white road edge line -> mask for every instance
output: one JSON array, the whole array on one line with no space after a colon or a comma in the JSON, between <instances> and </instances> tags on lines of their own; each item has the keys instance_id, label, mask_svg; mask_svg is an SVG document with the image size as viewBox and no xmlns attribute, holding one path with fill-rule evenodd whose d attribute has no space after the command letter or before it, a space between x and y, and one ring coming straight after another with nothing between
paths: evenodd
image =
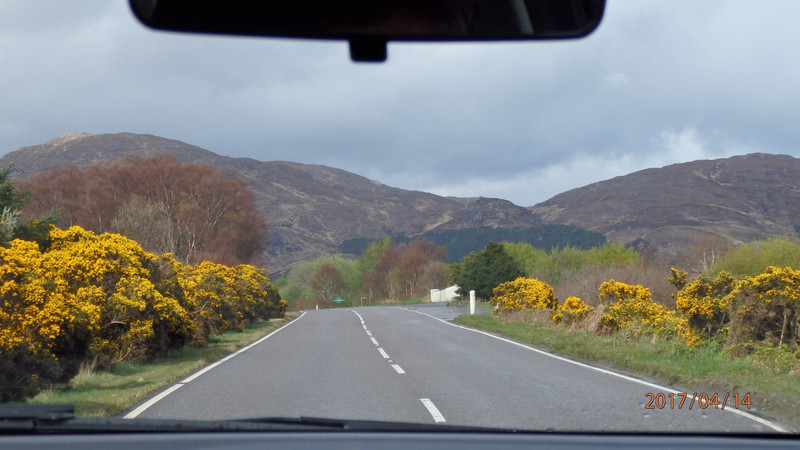
<instances>
[{"instance_id":1,"label":"white road edge line","mask_svg":"<svg viewBox=\"0 0 800 450\"><path fill-rule=\"evenodd\" d=\"M376 347L380 345L379 344L377 340L373 337L370 338Z\"/></svg>"},{"instance_id":2,"label":"white road edge line","mask_svg":"<svg viewBox=\"0 0 800 450\"><path fill-rule=\"evenodd\" d=\"M184 384L189 383L219 365L225 361L218 361L206 366L180 382ZM230 358L225 358L228 359Z\"/></svg>"},{"instance_id":3,"label":"white road edge line","mask_svg":"<svg viewBox=\"0 0 800 450\"><path fill-rule=\"evenodd\" d=\"M147 409L176 390L185 384L179 383L172 386L138 407L123 417L123 419L133 419L135 418Z\"/></svg>"},{"instance_id":4,"label":"white road edge line","mask_svg":"<svg viewBox=\"0 0 800 450\"><path fill-rule=\"evenodd\" d=\"M392 367L398 374L404 374L406 373L400 366L396 364L392 364L391 368Z\"/></svg>"},{"instance_id":5,"label":"white road edge line","mask_svg":"<svg viewBox=\"0 0 800 450\"><path fill-rule=\"evenodd\" d=\"M123 417L123 419L133 419L176 390L217 366L239 354L263 342L267 339L296 322L305 315L306 311L303 311L297 318L270 333L256 341L242 348L220 360L209 365L183 380L167 389L135 409Z\"/></svg>"},{"instance_id":6,"label":"white road edge line","mask_svg":"<svg viewBox=\"0 0 800 450\"><path fill-rule=\"evenodd\" d=\"M389 355L386 352L383 348L379 347L378 346L378 350L383 358L388 359L390 359Z\"/></svg>"},{"instance_id":7,"label":"white road edge line","mask_svg":"<svg viewBox=\"0 0 800 450\"><path fill-rule=\"evenodd\" d=\"M419 399L426 408L433 418L436 423L442 423L446 422L445 418L431 400L426 398Z\"/></svg>"},{"instance_id":8,"label":"white road edge line","mask_svg":"<svg viewBox=\"0 0 800 450\"><path fill-rule=\"evenodd\" d=\"M609 370L593 366L563 357L505 338L483 331L455 324L423 312L417 311L411 309L398 307L398 308L426 316L451 326L477 333L524 348L525 349L572 364L619 378L659 390L675 394L681 393L680 391L667 387L628 376ZM767 420L741 410L733 408L726 408L725 411L742 416L762 424L782 433L790 433L788 430L779 425Z\"/></svg>"}]
</instances>

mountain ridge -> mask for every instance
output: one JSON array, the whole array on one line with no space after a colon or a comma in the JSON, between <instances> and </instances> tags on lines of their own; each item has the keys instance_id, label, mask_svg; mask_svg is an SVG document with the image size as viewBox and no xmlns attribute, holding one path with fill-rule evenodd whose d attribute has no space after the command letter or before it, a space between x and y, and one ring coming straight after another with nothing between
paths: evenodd
<instances>
[{"instance_id":1,"label":"mountain ridge","mask_svg":"<svg viewBox=\"0 0 800 450\"><path fill-rule=\"evenodd\" d=\"M454 229L465 228L464 221L480 226L523 227L540 225L541 221L527 209L499 199L455 199L419 191L410 191L388 186L362 176L328 166L279 161L260 161L250 158L234 158L220 155L180 141L149 135L126 133L92 135L84 133L74 133L36 145L23 147L0 158L0 165L14 164L13 177L28 177L55 165L66 164L85 165L111 162L129 154L144 156L167 153L181 161L207 165L249 180L257 206L267 218L269 237L264 262L273 272L282 272L297 262L326 254L338 253L340 244L348 239L360 237L379 238L385 235L402 235L415 236L439 227Z\"/></svg>"},{"instance_id":2,"label":"mountain ridge","mask_svg":"<svg viewBox=\"0 0 800 450\"><path fill-rule=\"evenodd\" d=\"M573 225L602 233L611 241L657 250L663 259L675 260L686 246L713 236L721 236L734 244L755 240L765 236L787 235L797 238L800 224L800 159L787 155L752 153L711 160L701 160L642 170L568 191L528 208L545 222Z\"/></svg>"},{"instance_id":3,"label":"mountain ridge","mask_svg":"<svg viewBox=\"0 0 800 450\"><path fill-rule=\"evenodd\" d=\"M756 153L712 160L701 160L642 170L564 192L534 206L522 207L503 199L442 197L431 193L395 188L344 170L321 165L227 157L183 142L151 135L127 133L101 134L73 133L36 145L24 147L0 157L0 165L14 164L13 176L26 177L58 164L86 165L111 162L128 154L144 156L167 153L181 161L207 165L250 181L256 203L267 219L269 236L263 263L274 272L282 272L298 262L322 255L340 253L340 244L350 239L401 235L413 237L435 230L457 230L477 227L520 228L552 224L574 226L601 233L610 241L625 244L670 264L686 257L687 248L705 240L721 237L732 243L747 242L768 235L798 236L800 230L800 160L791 156Z\"/></svg>"}]
</instances>

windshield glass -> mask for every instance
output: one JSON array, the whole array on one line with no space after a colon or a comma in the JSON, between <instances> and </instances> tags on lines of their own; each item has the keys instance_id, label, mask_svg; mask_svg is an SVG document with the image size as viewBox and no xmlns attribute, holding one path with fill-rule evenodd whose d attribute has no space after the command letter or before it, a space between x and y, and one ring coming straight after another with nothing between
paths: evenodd
<instances>
[{"instance_id":1,"label":"windshield glass","mask_svg":"<svg viewBox=\"0 0 800 450\"><path fill-rule=\"evenodd\" d=\"M800 328L800 149L798 69L792 46L800 37L794 18L800 4L789 1L608 1L600 28L584 39L534 42L390 43L385 63L353 63L346 42L232 37L155 32L139 24L125 1L40 2L7 1L0 16L0 364L1 402L74 403L79 414L154 419L220 420L271 417L307 417L496 427L508 429L703 432L792 432L799 429Z\"/></svg>"}]
</instances>

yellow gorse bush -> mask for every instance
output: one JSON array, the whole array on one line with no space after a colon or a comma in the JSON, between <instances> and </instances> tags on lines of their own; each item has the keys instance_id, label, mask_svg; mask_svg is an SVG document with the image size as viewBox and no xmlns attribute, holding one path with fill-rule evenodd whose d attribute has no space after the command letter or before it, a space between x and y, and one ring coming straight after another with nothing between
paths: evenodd
<instances>
[{"instance_id":1,"label":"yellow gorse bush","mask_svg":"<svg viewBox=\"0 0 800 450\"><path fill-rule=\"evenodd\" d=\"M258 318L279 317L285 313L288 303L284 300L280 299L276 289L269 280L265 271L250 265L241 265L230 267L205 261L195 266L182 266L179 271L179 282L186 293L186 303L194 314L194 319L197 324L215 333L229 329L238 329ZM200 336L200 342L194 340L195 344L202 343L203 336Z\"/></svg>"},{"instance_id":2,"label":"yellow gorse bush","mask_svg":"<svg viewBox=\"0 0 800 450\"><path fill-rule=\"evenodd\" d=\"M63 295L55 285L48 286L46 274L41 254L36 243L17 240L10 242L10 248L0 248L0 350L6 351L15 348L23 348L28 351L36 352L49 347L56 338L60 335L64 325L67 321L69 312Z\"/></svg>"},{"instance_id":3,"label":"yellow gorse bush","mask_svg":"<svg viewBox=\"0 0 800 450\"><path fill-rule=\"evenodd\" d=\"M53 278L62 280L65 295L75 300L71 315L73 319L70 330L89 339L88 353L94 358L98 358L102 367L125 359L142 360L180 343L170 342L170 337L186 334L192 325L186 310L177 300L158 291L151 280L158 258L154 254L144 251L138 243L121 235L109 233L97 234L78 227L72 227L67 230L53 229L50 235L51 245L42 256Z\"/></svg>"},{"instance_id":4,"label":"yellow gorse bush","mask_svg":"<svg viewBox=\"0 0 800 450\"><path fill-rule=\"evenodd\" d=\"M772 266L766 268L764 273L751 277L746 278L742 280L743 285L760 300L768 304L774 301L780 302L797 303L800 299L800 270L796 270L790 267L780 268Z\"/></svg>"},{"instance_id":5,"label":"yellow gorse bush","mask_svg":"<svg viewBox=\"0 0 800 450\"><path fill-rule=\"evenodd\" d=\"M727 272L720 272L713 282L702 276L688 283L675 295L677 309L688 324L683 336L690 342L696 342L702 339L722 338L729 347L744 344L749 345L761 342L780 346L786 343L797 344L800 327L800 271L790 268L767 267L762 274L737 279Z\"/></svg>"},{"instance_id":6,"label":"yellow gorse bush","mask_svg":"<svg viewBox=\"0 0 800 450\"><path fill-rule=\"evenodd\" d=\"M121 360L144 360L190 342L202 346L210 332L218 333L233 328L240 328L256 319L283 316L287 303L280 299L264 270L248 265L229 267L208 262L193 266L183 266L169 254L158 256L143 250L139 244L121 235L108 233L96 234L78 227L65 230L52 228L48 247L42 252L36 242L12 240L7 248L0 246L0 370L0 402L29 394L42 380L63 381L76 371L78 364L88 361L100 367L108 367Z\"/></svg>"},{"instance_id":7,"label":"yellow gorse bush","mask_svg":"<svg viewBox=\"0 0 800 450\"><path fill-rule=\"evenodd\" d=\"M604 313L601 317L601 323L616 331L634 325L643 325L661 333L668 333L676 331L682 326L682 321L674 311L652 300L650 290L640 285L631 285L619 282L612 279L601 284L599 291L599 302L604 305Z\"/></svg>"},{"instance_id":8,"label":"yellow gorse bush","mask_svg":"<svg viewBox=\"0 0 800 450\"><path fill-rule=\"evenodd\" d=\"M553 289L546 283L539 280L525 277L519 277L514 280L502 283L493 289L493 295L491 302L496 306L495 310L495 314L499 314L503 311L510 311L526 309L541 309L554 308L557 302Z\"/></svg>"},{"instance_id":9,"label":"yellow gorse bush","mask_svg":"<svg viewBox=\"0 0 800 450\"><path fill-rule=\"evenodd\" d=\"M729 311L731 304L731 293L735 287L735 280L728 272L720 272L712 283L705 277L700 277L688 283L675 295L677 309L687 321L688 326L685 336L688 341L696 342L703 337L710 338L721 331L729 318Z\"/></svg>"},{"instance_id":10,"label":"yellow gorse bush","mask_svg":"<svg viewBox=\"0 0 800 450\"><path fill-rule=\"evenodd\" d=\"M736 287L731 293L731 308L736 314L731 314L730 333L732 343L737 343L761 341L778 346L789 344L793 346L800 344L800 271L789 267L780 268L772 266L765 268L764 273L744 278L736 283Z\"/></svg>"},{"instance_id":11,"label":"yellow gorse bush","mask_svg":"<svg viewBox=\"0 0 800 450\"><path fill-rule=\"evenodd\" d=\"M595 309L591 306L586 304L579 297L571 296L564 300L564 302L556 307L553 314L552 319L554 323L559 324L567 325L582 318Z\"/></svg>"}]
</instances>

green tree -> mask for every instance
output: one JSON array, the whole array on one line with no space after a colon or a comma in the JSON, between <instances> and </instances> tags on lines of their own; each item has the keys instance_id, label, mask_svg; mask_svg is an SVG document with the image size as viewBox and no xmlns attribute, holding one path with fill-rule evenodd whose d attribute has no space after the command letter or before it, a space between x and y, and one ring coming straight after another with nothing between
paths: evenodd
<instances>
[{"instance_id":1,"label":"green tree","mask_svg":"<svg viewBox=\"0 0 800 450\"><path fill-rule=\"evenodd\" d=\"M0 168L0 209L9 208L13 210L19 210L26 204L30 197L30 193L26 191L20 192L10 178L10 174L14 166L9 165L4 167Z\"/></svg>"},{"instance_id":2,"label":"green tree","mask_svg":"<svg viewBox=\"0 0 800 450\"><path fill-rule=\"evenodd\" d=\"M312 279L321 266L327 264L335 268L341 275L342 283L337 289L337 293L354 303L360 292L360 280L357 276L357 261L338 256L328 256L319 257L308 261L303 261L294 266L285 277L281 277L276 283L280 291L281 297L291 302L294 309L314 308L315 301L319 299L319 291L311 285ZM353 280L358 278L358 282Z\"/></svg>"},{"instance_id":3,"label":"green tree","mask_svg":"<svg viewBox=\"0 0 800 450\"><path fill-rule=\"evenodd\" d=\"M548 272L552 259L546 251L540 248L533 247L530 243L522 242L502 242L506 251L517 263L519 267L523 269L527 276L535 278L544 279L542 275Z\"/></svg>"},{"instance_id":4,"label":"green tree","mask_svg":"<svg viewBox=\"0 0 800 450\"><path fill-rule=\"evenodd\" d=\"M20 221L21 211L31 198L30 192L26 190L20 191L10 177L12 166L0 167L0 245L7 247L11 240L18 238L37 242L41 249L45 247L49 239L49 233L52 226L58 219L57 213L52 212L39 219Z\"/></svg>"},{"instance_id":5,"label":"green tree","mask_svg":"<svg viewBox=\"0 0 800 450\"><path fill-rule=\"evenodd\" d=\"M366 294L369 300L372 301L379 297L390 298L394 298L394 287L389 277L389 271L393 263L394 250L395 246L390 237L386 236L385 237L372 243L366 248L362 254L358 264L361 280L362 292Z\"/></svg>"},{"instance_id":6,"label":"green tree","mask_svg":"<svg viewBox=\"0 0 800 450\"><path fill-rule=\"evenodd\" d=\"M468 295L470 290L475 290L477 298L488 299L492 296L492 290L501 283L513 280L525 275L521 267L506 251L501 243L490 242L483 250L477 253L472 253L463 258L461 263L457 263L452 266L453 274L453 282L459 286L458 293L463 296Z\"/></svg>"},{"instance_id":7,"label":"green tree","mask_svg":"<svg viewBox=\"0 0 800 450\"><path fill-rule=\"evenodd\" d=\"M782 267L800 267L800 241L790 237L782 236L744 244L728 251L714 264L710 267L706 274L713 278L720 272L727 272L737 278L762 274L769 266Z\"/></svg>"}]
</instances>

